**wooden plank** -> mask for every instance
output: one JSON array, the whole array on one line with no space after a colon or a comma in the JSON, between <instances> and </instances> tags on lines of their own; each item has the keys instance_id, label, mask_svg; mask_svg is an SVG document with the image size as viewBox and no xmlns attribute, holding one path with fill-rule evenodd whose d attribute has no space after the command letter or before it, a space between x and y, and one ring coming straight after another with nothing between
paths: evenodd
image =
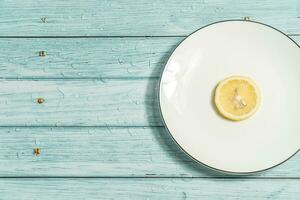
<instances>
[{"instance_id":1,"label":"wooden plank","mask_svg":"<svg viewBox=\"0 0 300 200\"><path fill-rule=\"evenodd\" d=\"M186 1L177 0L171 1L163 1L157 0L149 1L145 0L137 1L124 1L120 0L108 1L83 0L73 1L62 1L58 0L46 1L27 0L27 1L20 0L10 1L1 1L0 6L0 36L67 36L71 35L90 36L126 36L133 36L137 35L142 36L148 35L152 36L181 35L186 35L207 24L217 21L229 19L242 19L248 16L252 19L266 23L276 27L290 34L300 33L300 21L299 0L279 1L274 1L270 0L264 1L257 0L233 2L231 0L197 1L190 0Z\"/></svg>"},{"instance_id":2,"label":"wooden plank","mask_svg":"<svg viewBox=\"0 0 300 200\"><path fill-rule=\"evenodd\" d=\"M226 175L211 171L193 161L182 152L173 141L163 127L124 127L120 128L106 127L56 127L1 127L0 132L1 137L0 144L0 177L80 177L217 177ZM256 174L249 177L267 177L300 178L300 153L285 163L277 167L262 173ZM37 156L34 153L34 148L40 148L41 154Z\"/></svg>"},{"instance_id":3,"label":"wooden plank","mask_svg":"<svg viewBox=\"0 0 300 200\"><path fill-rule=\"evenodd\" d=\"M12 81L0 81L0 126L149 126L162 125L158 103L158 80L154 79L120 80L86 80L82 81L74 80L63 80L32 81L34 80ZM36 103L38 98L42 98L46 101L42 104Z\"/></svg>"},{"instance_id":4,"label":"wooden plank","mask_svg":"<svg viewBox=\"0 0 300 200\"><path fill-rule=\"evenodd\" d=\"M0 38L0 78L112 78L116 77L120 78L137 77L158 77L162 69L174 48L183 38L177 37L175 38L83 38L52 38L36 39L32 38L28 39L14 39ZM43 57L39 56L39 51L45 51L47 54Z\"/></svg>"},{"instance_id":5,"label":"wooden plank","mask_svg":"<svg viewBox=\"0 0 300 200\"><path fill-rule=\"evenodd\" d=\"M147 179L120 179L116 178L112 179L86 179L0 179L0 190L2 198L8 200L17 200L21 199L25 200L40 199L50 200L71 199L77 200L82 199L173 199L201 199L205 200L218 199L246 199L253 200L266 199L279 200L283 199L288 200L297 200L300 194L299 188L300 184L300 179L288 180L279 180L269 179L265 180L233 179Z\"/></svg>"},{"instance_id":6,"label":"wooden plank","mask_svg":"<svg viewBox=\"0 0 300 200\"><path fill-rule=\"evenodd\" d=\"M175 47L185 38L182 37L169 38L90 38L86 39L78 38L51 38L10 39L4 38L0 39L0 78L18 78L22 79L39 78L75 78L79 79L116 78L140 78L145 77L158 78L160 75L164 66ZM40 57L38 52L42 50L46 52L46 56ZM294 40L300 43L300 37L292 36Z\"/></svg>"}]
</instances>

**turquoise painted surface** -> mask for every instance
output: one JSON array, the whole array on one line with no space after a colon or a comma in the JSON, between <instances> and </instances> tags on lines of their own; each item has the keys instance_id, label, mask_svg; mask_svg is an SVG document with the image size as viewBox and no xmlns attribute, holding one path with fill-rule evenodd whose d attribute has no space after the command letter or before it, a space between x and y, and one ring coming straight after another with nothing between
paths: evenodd
<instances>
[{"instance_id":1,"label":"turquoise painted surface","mask_svg":"<svg viewBox=\"0 0 300 200\"><path fill-rule=\"evenodd\" d=\"M15 200L24 199L22 200L43 199L55 199L59 200L72 199L78 200L85 199L153 199L157 200L166 199L202 199L206 200L217 199L244 199L255 200L259 199L282 200L295 200L299 195L299 189L300 185L298 180L292 179L275 180L269 179L265 180L259 179L218 179L172 178L119 178L83 178L77 179L71 178L49 179L45 178L31 179L14 179L4 179L0 180L0 190L2 197L9 197L3 199Z\"/></svg>"},{"instance_id":2,"label":"turquoise painted surface","mask_svg":"<svg viewBox=\"0 0 300 200\"><path fill-rule=\"evenodd\" d=\"M191 160L176 146L167 133L164 127L111 127L4 127L0 128L1 137L0 144L0 161L1 165L0 177L69 177L160 177L177 177L181 178L190 177L196 178L223 177L226 175L215 173L198 165ZM300 177L300 167L299 169L300 156L298 155L282 165L264 173L256 174L247 178L296 178ZM42 148L42 156L33 156L33 148Z\"/></svg>"},{"instance_id":3,"label":"turquoise painted surface","mask_svg":"<svg viewBox=\"0 0 300 200\"><path fill-rule=\"evenodd\" d=\"M155 0L150 1L144 0L135 1L125 0L67 0L63 1L59 0L53 0L49 1L41 0L5 0L0 2L0 36L71 36L146 36L170 36L187 35L200 27L213 22L228 19L242 19L247 16L255 20L270 24L290 34L300 34L299 9L299 0L250 0L184 0L186 1L178 0L167 1Z\"/></svg>"},{"instance_id":4,"label":"turquoise painted surface","mask_svg":"<svg viewBox=\"0 0 300 200\"><path fill-rule=\"evenodd\" d=\"M123 0L103 1L90 0L68 1L5 0L0 2L0 195L0 199L172 199L298 199L300 184L300 154L282 165L266 172L245 177L233 177L213 172L197 164L182 153L170 138L162 125L158 107L157 90L159 76L165 63L173 50L188 34L202 26L212 22L228 19L242 19L246 17L272 25L290 35L295 41L300 42L300 0L280 1L235 1L230 0L190 1L127 1ZM35 101L41 96L46 101L41 105ZM34 155L34 148L41 148L41 155ZM45 56L39 56L39 51L45 51Z\"/></svg>"},{"instance_id":5,"label":"turquoise painted surface","mask_svg":"<svg viewBox=\"0 0 300 200\"><path fill-rule=\"evenodd\" d=\"M37 80L44 79L106 79L144 79L153 78L158 79L167 60L175 48L185 37L119 37L115 38L107 37L105 38L12 38L0 38L0 76L1 79L33 79ZM300 44L300 35L290 37ZM39 51L45 51L47 56L43 57L39 57Z\"/></svg>"}]
</instances>

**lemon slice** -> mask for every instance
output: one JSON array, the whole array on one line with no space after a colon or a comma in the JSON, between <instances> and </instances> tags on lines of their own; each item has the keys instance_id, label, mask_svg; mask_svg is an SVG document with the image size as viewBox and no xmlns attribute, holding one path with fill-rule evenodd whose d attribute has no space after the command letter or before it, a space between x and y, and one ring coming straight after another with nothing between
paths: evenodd
<instances>
[{"instance_id":1,"label":"lemon slice","mask_svg":"<svg viewBox=\"0 0 300 200\"><path fill-rule=\"evenodd\" d=\"M217 87L215 91L215 104L221 115L228 119L235 121L240 121L248 118L254 114L257 110L259 106L260 102L260 92L256 84L250 78L242 76L231 76L220 82Z\"/></svg>"}]
</instances>

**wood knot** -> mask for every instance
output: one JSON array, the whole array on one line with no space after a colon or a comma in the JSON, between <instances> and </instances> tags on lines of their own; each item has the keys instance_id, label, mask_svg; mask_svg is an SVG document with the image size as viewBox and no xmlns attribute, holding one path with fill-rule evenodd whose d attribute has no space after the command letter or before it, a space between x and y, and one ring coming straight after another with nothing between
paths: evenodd
<instances>
[{"instance_id":1,"label":"wood knot","mask_svg":"<svg viewBox=\"0 0 300 200\"><path fill-rule=\"evenodd\" d=\"M36 99L38 100L36 100L38 104L41 104L45 102L45 99L44 99L40 97L38 98Z\"/></svg>"},{"instance_id":2,"label":"wood knot","mask_svg":"<svg viewBox=\"0 0 300 200\"><path fill-rule=\"evenodd\" d=\"M42 17L40 18L43 23L46 23L47 21L47 17Z\"/></svg>"},{"instance_id":3,"label":"wood knot","mask_svg":"<svg viewBox=\"0 0 300 200\"><path fill-rule=\"evenodd\" d=\"M44 51L39 51L39 56L42 57L46 56L46 52Z\"/></svg>"},{"instance_id":4,"label":"wood knot","mask_svg":"<svg viewBox=\"0 0 300 200\"><path fill-rule=\"evenodd\" d=\"M244 17L245 22L246 21L250 21L250 17L249 16L245 16L247 17Z\"/></svg>"},{"instance_id":5,"label":"wood knot","mask_svg":"<svg viewBox=\"0 0 300 200\"><path fill-rule=\"evenodd\" d=\"M38 156L41 154L41 148L34 148L34 153L37 157Z\"/></svg>"}]
</instances>

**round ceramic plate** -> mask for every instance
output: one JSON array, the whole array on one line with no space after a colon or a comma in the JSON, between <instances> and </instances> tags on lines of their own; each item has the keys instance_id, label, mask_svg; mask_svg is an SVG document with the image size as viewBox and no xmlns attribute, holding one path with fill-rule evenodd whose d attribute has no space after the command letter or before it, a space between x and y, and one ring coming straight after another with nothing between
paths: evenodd
<instances>
[{"instance_id":1,"label":"round ceramic plate","mask_svg":"<svg viewBox=\"0 0 300 200\"><path fill-rule=\"evenodd\" d=\"M202 28L187 37L175 50L169 59L164 69L160 83L160 105L163 118L166 126L176 143L191 157L200 163L217 170L232 173L249 173L261 171L274 167L287 160L299 150L300 144L300 48L291 38L279 31L269 26L257 22L232 20L215 23ZM235 122L225 119L219 115L215 108L214 101L214 90L220 80L233 75L240 75L252 78L256 83L261 91L262 99L259 110L247 120Z\"/></svg>"}]
</instances>

